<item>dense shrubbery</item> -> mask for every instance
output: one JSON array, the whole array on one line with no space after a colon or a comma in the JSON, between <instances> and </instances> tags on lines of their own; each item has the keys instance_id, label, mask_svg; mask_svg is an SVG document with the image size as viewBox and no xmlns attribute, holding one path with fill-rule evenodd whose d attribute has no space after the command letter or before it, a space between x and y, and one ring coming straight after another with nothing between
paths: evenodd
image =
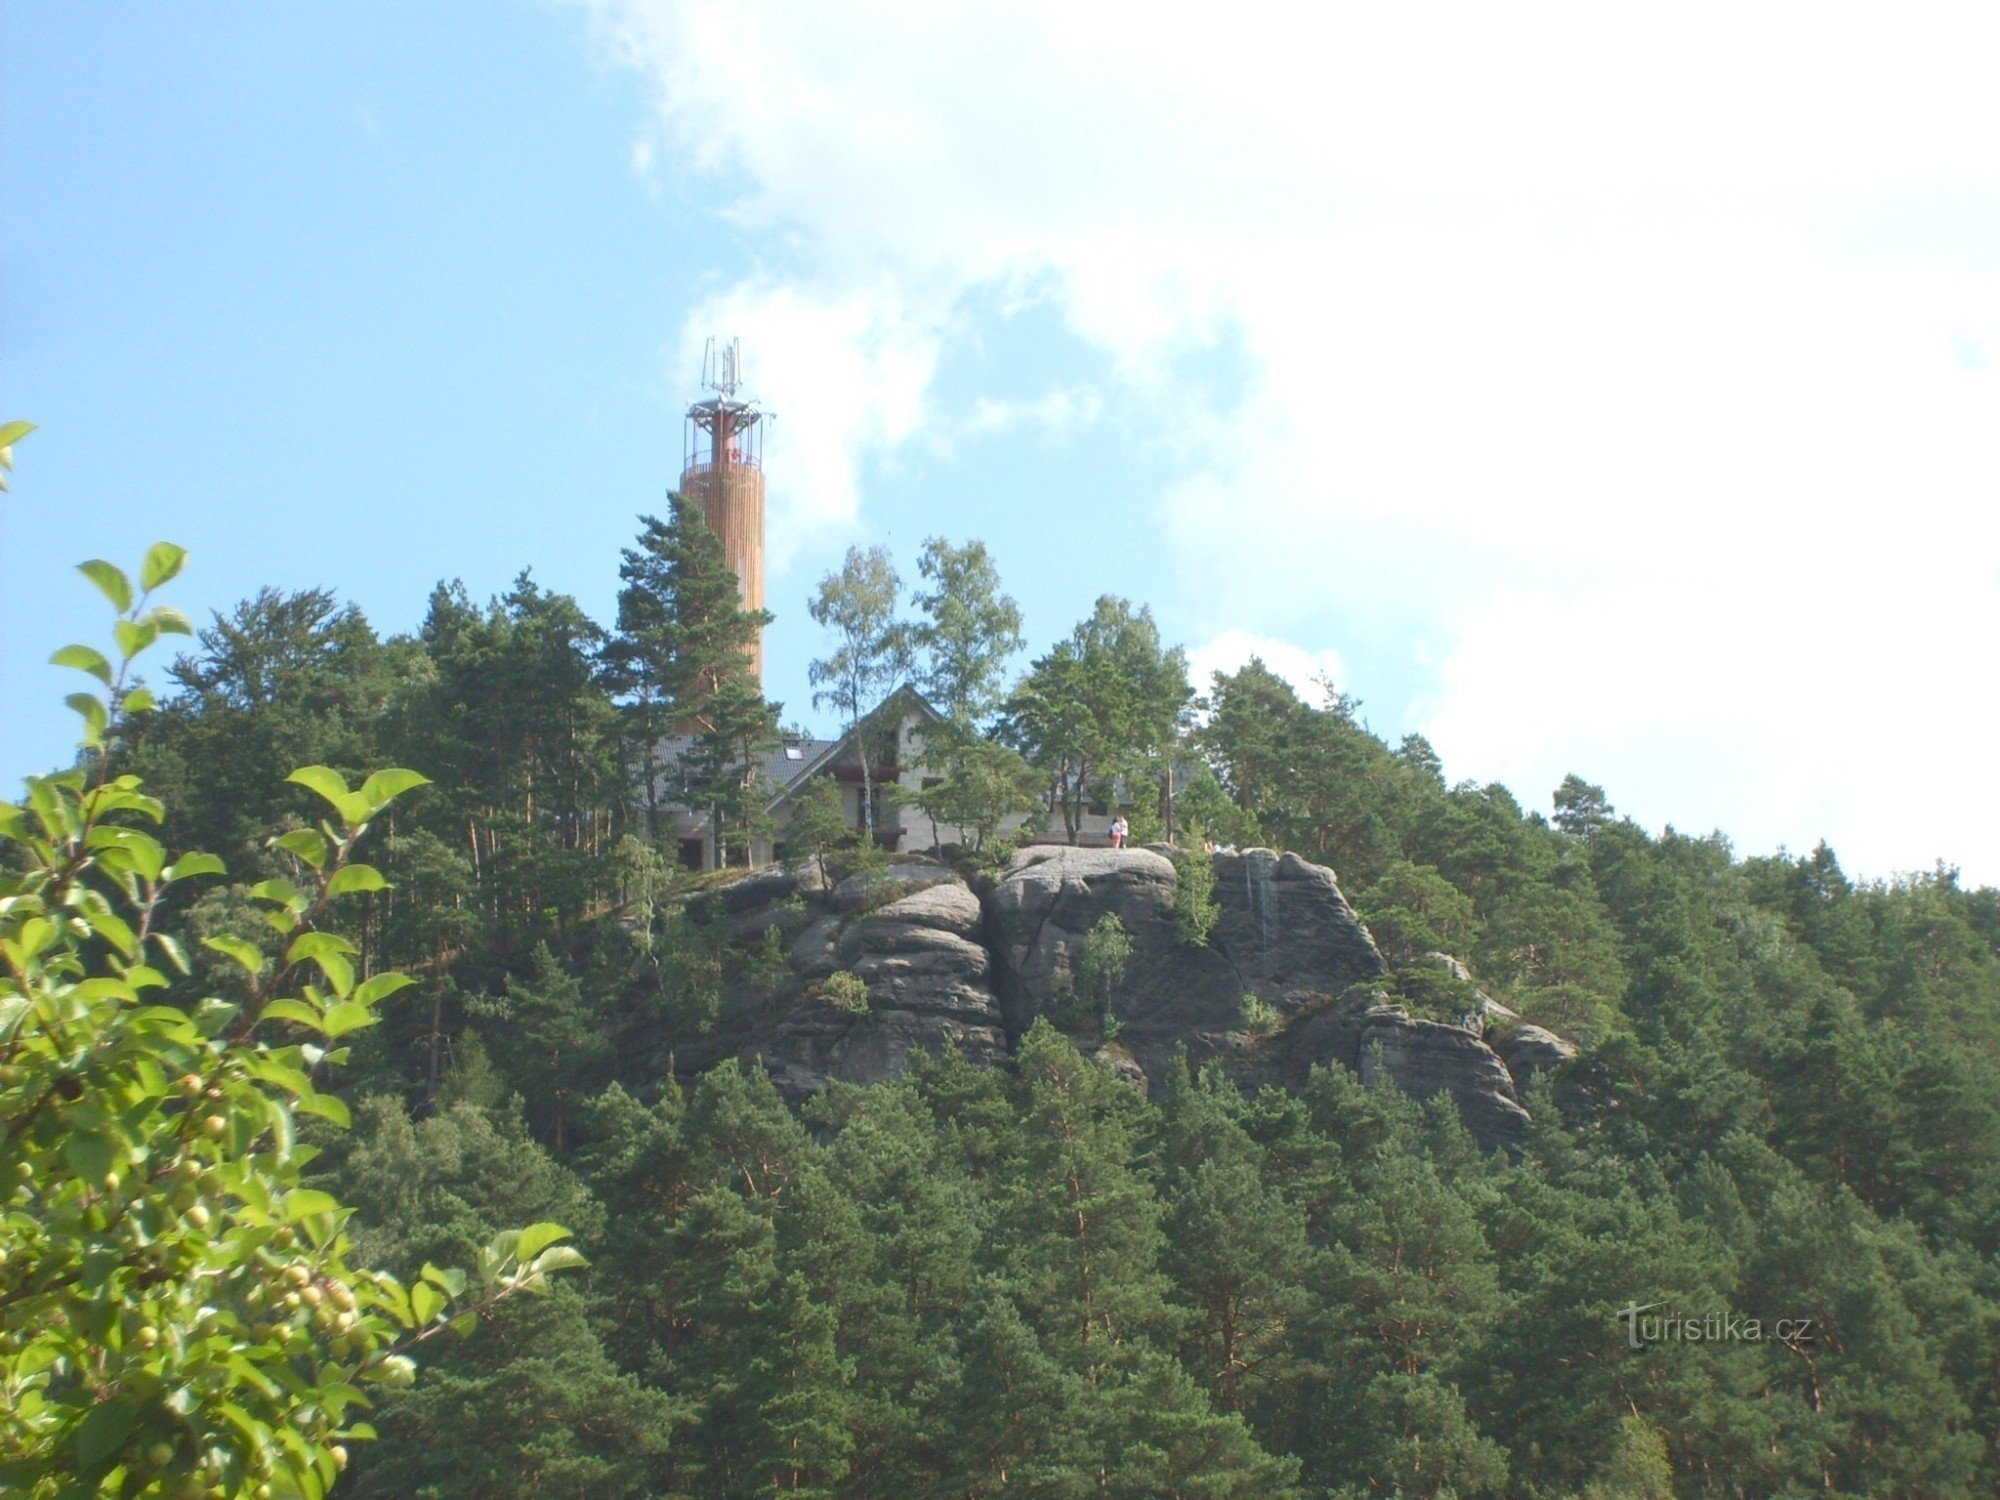
<instances>
[{"instance_id":1,"label":"dense shrubbery","mask_svg":"<svg viewBox=\"0 0 2000 1500\"><path fill-rule=\"evenodd\" d=\"M412 1263L403 1280L353 1261L340 1200L300 1180L314 1153L296 1134L313 1120L344 1128L349 1111L313 1081L348 1055L340 1040L375 1024L375 1008L410 982L401 973L357 971L355 946L334 925L345 896L383 889L381 874L353 857L370 824L423 776L380 771L354 789L324 766L291 775L326 803L329 816L269 841L284 870L245 892L256 938L213 931L201 946L230 966L215 988L193 982L187 948L164 917L184 882L226 873L212 854L173 857L152 832L165 810L113 756L127 717L147 710L152 694L132 682L133 662L163 635L189 629L182 615L148 599L180 570L183 550L163 543L149 552L138 584L103 560L81 568L116 607L116 661L83 644L55 656L98 684L69 698L84 723L78 768L30 781L22 804L0 804L0 1453L0 1485L19 1495L319 1495L332 1485L353 1441L374 1434L355 1418L372 1389L407 1387L415 1369L405 1351L581 1260L549 1222L462 1248L480 1269L475 1303L464 1271Z\"/></svg>"}]
</instances>

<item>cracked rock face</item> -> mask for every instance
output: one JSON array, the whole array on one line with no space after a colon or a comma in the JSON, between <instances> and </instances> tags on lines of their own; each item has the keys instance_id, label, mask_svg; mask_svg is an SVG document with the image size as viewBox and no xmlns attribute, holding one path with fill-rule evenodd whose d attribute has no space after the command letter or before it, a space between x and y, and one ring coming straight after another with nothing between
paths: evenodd
<instances>
[{"instance_id":1,"label":"cracked rock face","mask_svg":"<svg viewBox=\"0 0 2000 1500\"><path fill-rule=\"evenodd\" d=\"M799 886L753 877L767 894L764 903L719 903L716 914L739 939L775 926L786 939L786 973L766 993L735 987L724 1004L724 1020L738 1022L713 1046L690 1055L687 1065L696 1072L727 1054L761 1059L784 1094L796 1100L824 1089L829 1082L872 1083L896 1077L916 1050L940 1052L952 1044L973 1061L997 1065L1006 1057L1006 1037L990 978L991 961L979 937L984 918L978 898L952 872L930 862L899 861L886 870L852 878L829 893L803 893ZM839 970L861 977L868 989L868 1011L851 1013L812 991Z\"/></svg>"},{"instance_id":2,"label":"cracked rock face","mask_svg":"<svg viewBox=\"0 0 2000 1500\"><path fill-rule=\"evenodd\" d=\"M1456 1025L1412 1019L1397 1008L1374 1008L1365 1014L1359 1037L1358 1071L1365 1082L1386 1079L1419 1100L1442 1092L1452 1096L1471 1135L1485 1149L1517 1142L1531 1119L1516 1097L1513 1079L1499 1057L1474 1034Z\"/></svg>"},{"instance_id":3,"label":"cracked rock face","mask_svg":"<svg viewBox=\"0 0 2000 1500\"><path fill-rule=\"evenodd\" d=\"M1373 940L1340 893L1333 870L1266 849L1251 849L1240 854L1215 856L1215 899L1221 912L1210 942L1230 960L1246 990L1287 1013L1319 996L1337 996L1353 984L1384 977L1388 969Z\"/></svg>"},{"instance_id":4,"label":"cracked rock face","mask_svg":"<svg viewBox=\"0 0 2000 1500\"><path fill-rule=\"evenodd\" d=\"M898 1075L912 1052L955 1046L974 1061L998 1064L1034 1020L1055 1010L1081 962L1088 934L1108 914L1117 916L1131 941L1131 957L1109 1000L1116 1035L1078 1034L1079 1046L1109 1060L1139 1088L1185 1046L1192 1065L1218 1059L1243 1085L1301 1086L1314 1064L1337 1064L1421 1096L1453 1096L1474 1137L1488 1149L1516 1142L1528 1120L1517 1094L1528 1073L1575 1054L1568 1042L1531 1026L1509 1036L1505 1061L1471 1029L1423 1020L1380 1002L1387 966L1328 869L1262 848L1214 858L1217 919L1207 944L1188 944L1174 917L1179 880L1174 862L1155 850L1044 848L1022 851L983 900L941 863L908 858L824 892L806 878L764 873L706 896L696 919L723 923L734 938L754 940L774 926L785 943L785 974L760 990L730 992L719 1035L682 1051L680 1067L697 1071L730 1054L759 1057L787 1096L804 1097L837 1080L866 1084ZM867 983L869 1011L850 1014L812 991L841 970ZM1271 1037L1246 1031L1245 996L1271 1007L1281 1024Z\"/></svg>"},{"instance_id":5,"label":"cracked rock face","mask_svg":"<svg viewBox=\"0 0 2000 1500\"><path fill-rule=\"evenodd\" d=\"M1401 1011L1341 996L1388 975L1387 965L1327 868L1265 849L1215 856L1217 920L1205 947L1185 944L1172 916L1178 879L1173 862L1150 850L1027 850L987 899L988 934L1010 1033L1016 1037L1053 1004L1058 975L1074 972L1088 931L1107 913L1116 914L1132 939L1132 958L1111 1002L1120 1052L1140 1076L1154 1074L1184 1045L1192 1065L1219 1059L1240 1083L1302 1085L1313 1063L1334 1063L1391 1080L1418 1098L1449 1091L1475 1137L1487 1149L1513 1142L1527 1121L1506 1066L1478 1037L1460 1028L1411 1019ZM1244 1031L1243 997L1256 996L1289 1024L1267 1042Z\"/></svg>"}]
</instances>

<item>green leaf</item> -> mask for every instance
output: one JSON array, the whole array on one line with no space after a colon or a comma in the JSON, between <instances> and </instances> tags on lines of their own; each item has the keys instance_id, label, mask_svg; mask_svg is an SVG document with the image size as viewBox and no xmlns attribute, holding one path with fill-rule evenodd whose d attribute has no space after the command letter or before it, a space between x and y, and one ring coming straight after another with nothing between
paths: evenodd
<instances>
[{"instance_id":1,"label":"green leaf","mask_svg":"<svg viewBox=\"0 0 2000 1500\"><path fill-rule=\"evenodd\" d=\"M137 935L125 920L107 909L86 910L82 913L83 919L95 935L112 944L129 961L138 961L140 955Z\"/></svg>"},{"instance_id":2,"label":"green leaf","mask_svg":"<svg viewBox=\"0 0 2000 1500\"><path fill-rule=\"evenodd\" d=\"M79 714L85 720L85 743L94 746L101 742L102 735L109 722L108 711L102 701L90 694L79 693L66 696L65 703Z\"/></svg>"},{"instance_id":3,"label":"green leaf","mask_svg":"<svg viewBox=\"0 0 2000 1500\"><path fill-rule=\"evenodd\" d=\"M315 931L302 934L293 941L286 954L286 962L294 964L307 961L315 961L324 956L352 957L358 950L351 940L337 933Z\"/></svg>"},{"instance_id":4,"label":"green leaf","mask_svg":"<svg viewBox=\"0 0 2000 1500\"><path fill-rule=\"evenodd\" d=\"M294 855L316 870L322 869L328 854L328 842L322 834L312 829L296 829L271 840L273 845Z\"/></svg>"},{"instance_id":5,"label":"green leaf","mask_svg":"<svg viewBox=\"0 0 2000 1500\"><path fill-rule=\"evenodd\" d=\"M263 953L254 945L240 938L223 936L203 938L203 946L237 961L253 978L263 970L265 960Z\"/></svg>"},{"instance_id":6,"label":"green leaf","mask_svg":"<svg viewBox=\"0 0 2000 1500\"><path fill-rule=\"evenodd\" d=\"M151 936L175 970L183 975L190 973L190 967L183 947L177 939L167 934L156 932Z\"/></svg>"},{"instance_id":7,"label":"green leaf","mask_svg":"<svg viewBox=\"0 0 2000 1500\"><path fill-rule=\"evenodd\" d=\"M15 936L15 945L24 957L31 957L48 947L56 938L57 930L54 924L44 917L28 917L22 922Z\"/></svg>"},{"instance_id":8,"label":"green leaf","mask_svg":"<svg viewBox=\"0 0 2000 1500\"><path fill-rule=\"evenodd\" d=\"M139 996L136 989L127 981L109 977L97 977L85 980L76 985L73 993L78 999L91 1000L110 998L137 1004Z\"/></svg>"},{"instance_id":9,"label":"green leaf","mask_svg":"<svg viewBox=\"0 0 2000 1500\"><path fill-rule=\"evenodd\" d=\"M78 565L78 570L91 580L121 614L130 609L133 601L133 594L129 578L121 569L103 559L93 559Z\"/></svg>"},{"instance_id":10,"label":"green leaf","mask_svg":"<svg viewBox=\"0 0 2000 1500\"><path fill-rule=\"evenodd\" d=\"M266 902L279 907L295 911L303 910L309 903L307 898L289 881L281 879L267 879L252 886L248 892L251 899Z\"/></svg>"},{"instance_id":11,"label":"green leaf","mask_svg":"<svg viewBox=\"0 0 2000 1500\"><path fill-rule=\"evenodd\" d=\"M289 1222L297 1222L313 1215L338 1211L341 1207L339 1201L330 1194L320 1190L299 1188L285 1194L283 1210L284 1218Z\"/></svg>"},{"instance_id":12,"label":"green leaf","mask_svg":"<svg viewBox=\"0 0 2000 1500\"><path fill-rule=\"evenodd\" d=\"M341 1129L350 1129L352 1124L350 1111L343 1101L336 1096L322 1093L314 1093L300 1096L293 1105L296 1110L326 1119Z\"/></svg>"},{"instance_id":13,"label":"green leaf","mask_svg":"<svg viewBox=\"0 0 2000 1500\"><path fill-rule=\"evenodd\" d=\"M75 1443L79 1476L93 1485L109 1467L134 1426L137 1409L135 1401L122 1397L117 1397L93 1407L77 1427Z\"/></svg>"},{"instance_id":14,"label":"green leaf","mask_svg":"<svg viewBox=\"0 0 2000 1500\"><path fill-rule=\"evenodd\" d=\"M0 449L8 448L36 429L36 424L25 421L13 421L0 425Z\"/></svg>"},{"instance_id":15,"label":"green leaf","mask_svg":"<svg viewBox=\"0 0 2000 1500\"><path fill-rule=\"evenodd\" d=\"M296 1022L318 1032L323 1030L322 1018L319 1012L300 1000L288 998L282 998L270 1002L263 1009L260 1016L261 1020L283 1020Z\"/></svg>"},{"instance_id":16,"label":"green leaf","mask_svg":"<svg viewBox=\"0 0 2000 1500\"><path fill-rule=\"evenodd\" d=\"M157 626L142 622L119 620L114 624L113 633L123 658L129 661L143 653L157 640L158 632Z\"/></svg>"},{"instance_id":17,"label":"green leaf","mask_svg":"<svg viewBox=\"0 0 2000 1500\"><path fill-rule=\"evenodd\" d=\"M184 612L176 607L168 605L156 605L141 616L141 623L149 626L160 634L190 635L194 633L192 623Z\"/></svg>"},{"instance_id":18,"label":"green leaf","mask_svg":"<svg viewBox=\"0 0 2000 1500\"><path fill-rule=\"evenodd\" d=\"M280 1059L284 1053L250 1052L243 1056L244 1067L251 1077L280 1089L295 1097L310 1094L315 1090L305 1072Z\"/></svg>"},{"instance_id":19,"label":"green leaf","mask_svg":"<svg viewBox=\"0 0 2000 1500\"><path fill-rule=\"evenodd\" d=\"M156 705L156 695L148 688L136 688L125 694L120 704L121 712L129 716L151 711Z\"/></svg>"},{"instance_id":20,"label":"green leaf","mask_svg":"<svg viewBox=\"0 0 2000 1500\"><path fill-rule=\"evenodd\" d=\"M517 1258L523 1263L530 1261L543 1250L559 1241L569 1238L571 1233L565 1226L552 1222L539 1222L521 1230L514 1249Z\"/></svg>"},{"instance_id":21,"label":"green leaf","mask_svg":"<svg viewBox=\"0 0 2000 1500\"><path fill-rule=\"evenodd\" d=\"M212 854L200 852L191 852L182 855L164 874L169 881L201 875L223 875L227 873L225 865L221 858Z\"/></svg>"},{"instance_id":22,"label":"green leaf","mask_svg":"<svg viewBox=\"0 0 2000 1500\"><path fill-rule=\"evenodd\" d=\"M355 986L354 968L350 960L340 955L332 953L318 953L313 960L325 977L336 995L344 999L350 996Z\"/></svg>"},{"instance_id":23,"label":"green leaf","mask_svg":"<svg viewBox=\"0 0 2000 1500\"><path fill-rule=\"evenodd\" d=\"M549 1249L532 1261L527 1268L531 1274L541 1275L556 1271L587 1266L588 1260L573 1247L568 1245L559 1245Z\"/></svg>"},{"instance_id":24,"label":"green leaf","mask_svg":"<svg viewBox=\"0 0 2000 1500\"><path fill-rule=\"evenodd\" d=\"M186 549L170 542L163 541L154 544L147 553L142 566L140 583L143 590L149 592L168 582L179 574L188 555Z\"/></svg>"},{"instance_id":25,"label":"green leaf","mask_svg":"<svg viewBox=\"0 0 2000 1500\"><path fill-rule=\"evenodd\" d=\"M415 984L415 980L406 974L391 971L378 974L362 982L351 997L357 1003L372 1007L387 997Z\"/></svg>"},{"instance_id":26,"label":"green leaf","mask_svg":"<svg viewBox=\"0 0 2000 1500\"><path fill-rule=\"evenodd\" d=\"M359 892L368 892L386 889L387 882L377 869L367 864L353 864L336 871L326 887L326 894L330 897Z\"/></svg>"},{"instance_id":27,"label":"green leaf","mask_svg":"<svg viewBox=\"0 0 2000 1500\"><path fill-rule=\"evenodd\" d=\"M113 675L110 663L100 652L84 644L72 644L63 647L50 658L52 664L82 670L96 677L107 686L111 686Z\"/></svg>"},{"instance_id":28,"label":"green leaf","mask_svg":"<svg viewBox=\"0 0 2000 1500\"><path fill-rule=\"evenodd\" d=\"M350 795L344 779L339 773L324 765L312 765L297 769L287 777L287 781L304 786L318 794L338 811Z\"/></svg>"},{"instance_id":29,"label":"green leaf","mask_svg":"<svg viewBox=\"0 0 2000 1500\"><path fill-rule=\"evenodd\" d=\"M410 1289L411 1309L415 1323L419 1326L428 1325L446 1305L446 1298L436 1287L427 1282L419 1282Z\"/></svg>"},{"instance_id":30,"label":"green leaf","mask_svg":"<svg viewBox=\"0 0 2000 1500\"><path fill-rule=\"evenodd\" d=\"M369 1008L351 1001L345 1001L329 1007L324 1017L323 1028L326 1035L332 1039L375 1024L376 1018Z\"/></svg>"},{"instance_id":31,"label":"green leaf","mask_svg":"<svg viewBox=\"0 0 2000 1500\"><path fill-rule=\"evenodd\" d=\"M157 880L165 866L166 850L159 841L140 831L116 825L102 825L92 830L87 840L87 847L100 851L118 850L129 860L131 868L148 881Z\"/></svg>"},{"instance_id":32,"label":"green leaf","mask_svg":"<svg viewBox=\"0 0 2000 1500\"><path fill-rule=\"evenodd\" d=\"M80 1132L69 1135L63 1144L64 1158L79 1177L94 1188L100 1184L105 1175L114 1169L119 1153L116 1143L109 1137L97 1133Z\"/></svg>"},{"instance_id":33,"label":"green leaf","mask_svg":"<svg viewBox=\"0 0 2000 1500\"><path fill-rule=\"evenodd\" d=\"M397 797L414 788L431 784L431 779L416 771L404 768L389 768L377 771L367 777L359 791L363 801L367 803L371 814L379 811Z\"/></svg>"}]
</instances>

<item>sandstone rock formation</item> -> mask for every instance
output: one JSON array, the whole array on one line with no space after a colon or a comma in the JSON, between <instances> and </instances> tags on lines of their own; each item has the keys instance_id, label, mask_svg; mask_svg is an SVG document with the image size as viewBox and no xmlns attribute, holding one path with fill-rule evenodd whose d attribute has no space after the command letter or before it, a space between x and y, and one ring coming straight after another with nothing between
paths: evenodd
<instances>
[{"instance_id":1,"label":"sandstone rock formation","mask_svg":"<svg viewBox=\"0 0 2000 1500\"><path fill-rule=\"evenodd\" d=\"M913 1050L940 1052L952 1045L973 1061L997 1065L1007 1056L1006 1036L990 979L990 959L979 938L984 916L977 896L945 867L929 861L899 861L885 871L854 877L828 893L761 874L707 896L690 910L697 920L726 921L732 937L750 940L774 928L785 943L786 971L773 980L732 984L715 1038L676 1057L682 1071L698 1071L729 1054L761 1059L785 1095L798 1099L819 1091L833 1080L865 1084L895 1077ZM820 991L826 980L844 970L867 985L868 1007L862 1014L845 1010ZM747 886L757 893L750 900L729 897Z\"/></svg>"},{"instance_id":2,"label":"sandstone rock formation","mask_svg":"<svg viewBox=\"0 0 2000 1500\"><path fill-rule=\"evenodd\" d=\"M1540 1026L1526 1024L1513 1029L1498 1041L1496 1049L1509 1071L1518 1090L1524 1090L1533 1076L1576 1058L1578 1048L1566 1039Z\"/></svg>"},{"instance_id":3,"label":"sandstone rock formation","mask_svg":"<svg viewBox=\"0 0 2000 1500\"><path fill-rule=\"evenodd\" d=\"M1462 1026L1412 1017L1386 1000L1387 966L1328 869L1262 848L1214 857L1216 920L1206 944L1189 944L1174 916L1179 880L1175 862L1158 851L1035 847L1021 852L983 897L940 862L909 857L825 891L811 872L765 871L690 902L690 915L741 942L778 942L784 955L783 973L732 986L713 1035L679 1053L676 1065L694 1072L731 1053L759 1058L788 1096L803 1097L836 1080L864 1083L893 1077L912 1052L954 1046L973 1060L998 1064L1033 1021L1056 1010L1071 991L1090 931L1107 915L1115 915L1130 939L1131 956L1109 999L1109 1025L1065 1015L1077 1040L1142 1088L1183 1047L1195 1066L1216 1059L1243 1084L1300 1085L1314 1065L1335 1064L1390 1081L1416 1097L1449 1094L1479 1142L1490 1149L1514 1143L1528 1120L1517 1090L1529 1074L1575 1054L1569 1044L1535 1026L1512 1031L1505 1060L1481 1039L1482 1017ZM866 982L867 1012L846 1011L820 992L831 976L844 971ZM1254 1031L1245 1013L1246 996L1266 1006Z\"/></svg>"}]
</instances>

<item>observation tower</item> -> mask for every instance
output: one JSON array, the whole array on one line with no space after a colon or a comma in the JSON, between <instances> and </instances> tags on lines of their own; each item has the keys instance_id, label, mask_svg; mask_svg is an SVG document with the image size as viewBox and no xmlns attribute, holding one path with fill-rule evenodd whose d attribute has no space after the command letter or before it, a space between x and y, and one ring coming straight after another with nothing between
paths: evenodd
<instances>
[{"instance_id":1,"label":"observation tower","mask_svg":"<svg viewBox=\"0 0 2000 1500\"><path fill-rule=\"evenodd\" d=\"M740 339L719 348L713 336L706 342L701 385L712 394L688 408L684 432L684 465L679 487L682 495L696 504L722 543L728 564L739 580L740 597L746 610L761 610L764 605L764 572L765 481L762 466L762 422L765 415L752 400L737 398L744 381ZM761 684L762 651L761 632L752 648L752 663Z\"/></svg>"}]
</instances>

